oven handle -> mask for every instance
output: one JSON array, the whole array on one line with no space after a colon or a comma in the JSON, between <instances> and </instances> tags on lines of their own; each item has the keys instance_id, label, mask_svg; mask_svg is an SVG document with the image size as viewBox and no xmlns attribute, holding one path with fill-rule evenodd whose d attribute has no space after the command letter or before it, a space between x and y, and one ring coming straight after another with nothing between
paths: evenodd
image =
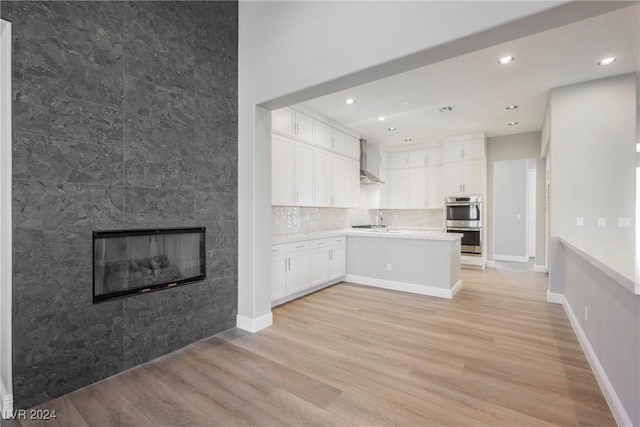
<instances>
[{"instance_id":1,"label":"oven handle","mask_svg":"<svg viewBox=\"0 0 640 427\"><path fill-rule=\"evenodd\" d=\"M446 230L447 231L481 231L482 229L481 227L477 228L451 228L447 227Z\"/></svg>"},{"instance_id":2,"label":"oven handle","mask_svg":"<svg viewBox=\"0 0 640 427\"><path fill-rule=\"evenodd\" d=\"M471 203L446 203L446 206L461 206L476 207L480 205L480 203L473 202Z\"/></svg>"}]
</instances>

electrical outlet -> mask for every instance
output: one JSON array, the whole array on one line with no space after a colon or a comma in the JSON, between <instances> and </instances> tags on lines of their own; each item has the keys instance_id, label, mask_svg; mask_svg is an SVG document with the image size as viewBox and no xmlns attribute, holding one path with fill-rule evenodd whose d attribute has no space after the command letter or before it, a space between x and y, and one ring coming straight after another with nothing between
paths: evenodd
<instances>
[{"instance_id":1,"label":"electrical outlet","mask_svg":"<svg viewBox=\"0 0 640 427\"><path fill-rule=\"evenodd\" d=\"M388 272L392 271L392 266L391 264L387 264L387 270Z\"/></svg>"},{"instance_id":2,"label":"electrical outlet","mask_svg":"<svg viewBox=\"0 0 640 427\"><path fill-rule=\"evenodd\" d=\"M584 308L584 318L585 322L588 322L588 308L586 305Z\"/></svg>"},{"instance_id":3,"label":"electrical outlet","mask_svg":"<svg viewBox=\"0 0 640 427\"><path fill-rule=\"evenodd\" d=\"M582 217L577 217L576 220L576 226L580 226L578 227L584 226L584 218Z\"/></svg>"},{"instance_id":4,"label":"electrical outlet","mask_svg":"<svg viewBox=\"0 0 640 427\"><path fill-rule=\"evenodd\" d=\"M623 228L631 227L631 218L618 218L618 227Z\"/></svg>"},{"instance_id":5,"label":"electrical outlet","mask_svg":"<svg viewBox=\"0 0 640 427\"><path fill-rule=\"evenodd\" d=\"M599 217L597 220L597 226L600 227L606 227L606 219L602 217Z\"/></svg>"}]
</instances>

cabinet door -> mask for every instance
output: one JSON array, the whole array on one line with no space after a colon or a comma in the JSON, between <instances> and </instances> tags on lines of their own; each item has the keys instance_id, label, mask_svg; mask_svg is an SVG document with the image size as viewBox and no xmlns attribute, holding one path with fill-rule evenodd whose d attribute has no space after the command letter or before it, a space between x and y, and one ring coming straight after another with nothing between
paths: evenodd
<instances>
[{"instance_id":1,"label":"cabinet door","mask_svg":"<svg viewBox=\"0 0 640 427\"><path fill-rule=\"evenodd\" d=\"M332 128L324 123L316 121L316 134L315 143L320 146L328 149L332 148L332 143L331 134Z\"/></svg>"},{"instance_id":2,"label":"cabinet door","mask_svg":"<svg viewBox=\"0 0 640 427\"><path fill-rule=\"evenodd\" d=\"M389 208L394 209L400 209L407 208L408 196L408 169L392 169L389 171L390 181L391 184L389 190Z\"/></svg>"},{"instance_id":3,"label":"cabinet door","mask_svg":"<svg viewBox=\"0 0 640 427\"><path fill-rule=\"evenodd\" d=\"M271 155L272 165L272 205L279 205L290 206L294 205L294 158L295 142L286 138L272 135L272 151Z\"/></svg>"},{"instance_id":4,"label":"cabinet door","mask_svg":"<svg viewBox=\"0 0 640 427\"><path fill-rule=\"evenodd\" d=\"M462 142L463 159L467 160L476 159L485 159L485 153L484 138L476 138L468 140Z\"/></svg>"},{"instance_id":5,"label":"cabinet door","mask_svg":"<svg viewBox=\"0 0 640 427\"><path fill-rule=\"evenodd\" d=\"M444 205L443 180L443 167L439 165L437 166L431 166L427 167L427 208L431 209L442 208Z\"/></svg>"},{"instance_id":6,"label":"cabinet door","mask_svg":"<svg viewBox=\"0 0 640 427\"><path fill-rule=\"evenodd\" d=\"M443 148L441 147L433 147L427 149L427 154L426 152L427 159L426 164L429 165L438 165L442 164L443 152Z\"/></svg>"},{"instance_id":7,"label":"cabinet door","mask_svg":"<svg viewBox=\"0 0 640 427\"><path fill-rule=\"evenodd\" d=\"M285 253L276 249L271 249L281 253L272 256L271 261L271 301L281 298L286 296L286 280L288 264L287 263L287 259Z\"/></svg>"},{"instance_id":8,"label":"cabinet door","mask_svg":"<svg viewBox=\"0 0 640 427\"><path fill-rule=\"evenodd\" d=\"M359 207L360 203L360 169L358 160L346 159L346 207Z\"/></svg>"},{"instance_id":9,"label":"cabinet door","mask_svg":"<svg viewBox=\"0 0 640 427\"><path fill-rule=\"evenodd\" d=\"M287 289L287 295L290 295L296 292L300 291L309 287L309 250L299 252L289 253L288 256Z\"/></svg>"},{"instance_id":10,"label":"cabinet door","mask_svg":"<svg viewBox=\"0 0 640 427\"><path fill-rule=\"evenodd\" d=\"M342 132L336 129L332 129L332 148L336 151L342 154L346 154L346 135Z\"/></svg>"},{"instance_id":11,"label":"cabinet door","mask_svg":"<svg viewBox=\"0 0 640 427\"><path fill-rule=\"evenodd\" d=\"M339 245L331 248L330 257L330 279L335 279L344 276L346 273L346 245Z\"/></svg>"},{"instance_id":12,"label":"cabinet door","mask_svg":"<svg viewBox=\"0 0 640 427\"><path fill-rule=\"evenodd\" d=\"M444 190L445 196L456 195L462 193L463 175L463 162L452 162L450 163L445 163L443 166Z\"/></svg>"},{"instance_id":13,"label":"cabinet door","mask_svg":"<svg viewBox=\"0 0 640 427\"><path fill-rule=\"evenodd\" d=\"M484 190L484 160L472 160L463 162L463 193L470 194L483 194Z\"/></svg>"},{"instance_id":14,"label":"cabinet door","mask_svg":"<svg viewBox=\"0 0 640 427\"><path fill-rule=\"evenodd\" d=\"M346 155L355 159L359 160L360 156L360 142L358 138L353 137L349 135L346 135Z\"/></svg>"},{"instance_id":15,"label":"cabinet door","mask_svg":"<svg viewBox=\"0 0 640 427\"><path fill-rule=\"evenodd\" d=\"M330 279L330 272L329 268L330 258L330 251L329 247L322 247L324 248L311 249L309 252L309 286L314 286L325 282Z\"/></svg>"},{"instance_id":16,"label":"cabinet door","mask_svg":"<svg viewBox=\"0 0 640 427\"><path fill-rule=\"evenodd\" d=\"M310 145L302 143L296 143L295 154L295 171L294 196L295 204L301 206L314 206L313 182L314 176L313 165L314 149Z\"/></svg>"},{"instance_id":17,"label":"cabinet door","mask_svg":"<svg viewBox=\"0 0 640 427\"><path fill-rule=\"evenodd\" d=\"M296 132L295 127L295 114L294 110L288 108L285 108L272 111L271 116L272 121L271 126L273 130L289 135L294 136Z\"/></svg>"},{"instance_id":18,"label":"cabinet door","mask_svg":"<svg viewBox=\"0 0 640 427\"><path fill-rule=\"evenodd\" d=\"M406 168L408 165L408 153L406 152L393 152L395 153L390 153L390 167L393 168Z\"/></svg>"},{"instance_id":19,"label":"cabinet door","mask_svg":"<svg viewBox=\"0 0 640 427\"><path fill-rule=\"evenodd\" d=\"M389 177L388 170L384 168L380 168L380 179L385 183L379 185L380 189L380 200L379 209L388 209L390 205L389 204L389 195L390 181Z\"/></svg>"},{"instance_id":20,"label":"cabinet door","mask_svg":"<svg viewBox=\"0 0 640 427\"><path fill-rule=\"evenodd\" d=\"M322 207L331 207L332 199L332 184L333 180L332 175L332 154L324 150L316 149L315 154L314 183L315 206Z\"/></svg>"},{"instance_id":21,"label":"cabinet door","mask_svg":"<svg viewBox=\"0 0 640 427\"><path fill-rule=\"evenodd\" d=\"M337 155L332 155L332 207L348 207L347 198L346 182L347 174L347 160L345 157Z\"/></svg>"},{"instance_id":22,"label":"cabinet door","mask_svg":"<svg viewBox=\"0 0 640 427\"><path fill-rule=\"evenodd\" d=\"M413 150L408 152L408 167L417 167L424 166L426 163L427 153L427 149L422 149L418 150Z\"/></svg>"},{"instance_id":23,"label":"cabinet door","mask_svg":"<svg viewBox=\"0 0 640 427\"><path fill-rule=\"evenodd\" d=\"M412 168L408 169L408 208L421 209L426 208L427 180L427 171L425 166L420 168Z\"/></svg>"},{"instance_id":24,"label":"cabinet door","mask_svg":"<svg viewBox=\"0 0 640 427\"><path fill-rule=\"evenodd\" d=\"M462 144L458 142L452 142L448 143L443 143L443 161L446 162L457 161L461 160L462 156Z\"/></svg>"},{"instance_id":25,"label":"cabinet door","mask_svg":"<svg viewBox=\"0 0 640 427\"><path fill-rule=\"evenodd\" d=\"M308 142L314 142L315 132L315 120L307 115L297 112L295 113L296 127L296 131L297 137Z\"/></svg>"},{"instance_id":26,"label":"cabinet door","mask_svg":"<svg viewBox=\"0 0 640 427\"><path fill-rule=\"evenodd\" d=\"M386 151L381 150L380 153L379 166L382 168L389 168L389 153Z\"/></svg>"}]
</instances>

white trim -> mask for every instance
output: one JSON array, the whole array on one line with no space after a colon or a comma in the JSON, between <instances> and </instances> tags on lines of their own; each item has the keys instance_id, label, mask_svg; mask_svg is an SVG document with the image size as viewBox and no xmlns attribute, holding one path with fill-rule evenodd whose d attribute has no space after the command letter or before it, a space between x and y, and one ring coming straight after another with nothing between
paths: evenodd
<instances>
[{"instance_id":1,"label":"white trim","mask_svg":"<svg viewBox=\"0 0 640 427\"><path fill-rule=\"evenodd\" d=\"M402 282L393 281L361 276L347 274L344 279L346 282L392 290L400 291L449 299L453 298L462 287L462 281L458 280L450 289Z\"/></svg>"},{"instance_id":2,"label":"white trim","mask_svg":"<svg viewBox=\"0 0 640 427\"><path fill-rule=\"evenodd\" d=\"M547 267L543 265L534 265L534 272L548 273Z\"/></svg>"},{"instance_id":3,"label":"white trim","mask_svg":"<svg viewBox=\"0 0 640 427\"><path fill-rule=\"evenodd\" d=\"M526 256L501 255L496 254L494 254L494 260L497 261L519 262L523 263L527 263L528 261L528 257Z\"/></svg>"},{"instance_id":4,"label":"white trim","mask_svg":"<svg viewBox=\"0 0 640 427\"><path fill-rule=\"evenodd\" d=\"M273 324L273 320L272 313L270 312L262 316L254 319L239 315L237 315L237 322L236 326L239 328L249 332L254 333L266 328Z\"/></svg>"},{"instance_id":5,"label":"white trim","mask_svg":"<svg viewBox=\"0 0 640 427\"><path fill-rule=\"evenodd\" d=\"M563 298L563 306L568 318L593 372L601 389L618 426L632 426L633 424L608 377L591 345L586 334L582 328L569 303L566 298Z\"/></svg>"},{"instance_id":6,"label":"white trim","mask_svg":"<svg viewBox=\"0 0 640 427\"><path fill-rule=\"evenodd\" d=\"M13 408L12 368L12 216L12 126L11 61L12 24L8 21L0 20L0 165L0 400L2 415L10 415Z\"/></svg>"},{"instance_id":7,"label":"white trim","mask_svg":"<svg viewBox=\"0 0 640 427\"><path fill-rule=\"evenodd\" d=\"M486 267L490 268L494 268L496 267L495 262L494 260L490 260L486 261Z\"/></svg>"},{"instance_id":8,"label":"white trim","mask_svg":"<svg viewBox=\"0 0 640 427\"><path fill-rule=\"evenodd\" d=\"M553 293L549 291L551 290L547 290L547 302L558 304L563 304L563 301L564 295L559 293Z\"/></svg>"},{"instance_id":9,"label":"white trim","mask_svg":"<svg viewBox=\"0 0 640 427\"><path fill-rule=\"evenodd\" d=\"M6 394L2 393L2 398L0 402L0 418L5 419L9 419L13 418L13 394Z\"/></svg>"},{"instance_id":10,"label":"white trim","mask_svg":"<svg viewBox=\"0 0 640 427\"><path fill-rule=\"evenodd\" d=\"M272 308L313 293L317 291L331 286L344 281L344 276L341 276L340 278L329 281L303 290L295 293L272 301L271 304Z\"/></svg>"}]
</instances>

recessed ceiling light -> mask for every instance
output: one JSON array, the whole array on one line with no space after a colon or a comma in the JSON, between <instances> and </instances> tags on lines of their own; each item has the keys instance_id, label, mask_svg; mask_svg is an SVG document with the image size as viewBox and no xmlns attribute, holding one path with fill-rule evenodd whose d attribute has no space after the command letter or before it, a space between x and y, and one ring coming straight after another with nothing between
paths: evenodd
<instances>
[{"instance_id":1,"label":"recessed ceiling light","mask_svg":"<svg viewBox=\"0 0 640 427\"><path fill-rule=\"evenodd\" d=\"M394 127L388 127L388 130L390 131L394 131L397 129Z\"/></svg>"},{"instance_id":2,"label":"recessed ceiling light","mask_svg":"<svg viewBox=\"0 0 640 427\"><path fill-rule=\"evenodd\" d=\"M506 56L501 58L500 58L498 62L501 65L505 65L510 63L514 61L515 57L513 56Z\"/></svg>"},{"instance_id":3,"label":"recessed ceiling light","mask_svg":"<svg viewBox=\"0 0 640 427\"><path fill-rule=\"evenodd\" d=\"M441 112L448 112L452 111L452 107L450 106L446 106L444 107L440 107L439 110Z\"/></svg>"},{"instance_id":4,"label":"recessed ceiling light","mask_svg":"<svg viewBox=\"0 0 640 427\"><path fill-rule=\"evenodd\" d=\"M354 103L355 102L354 99L350 98L348 99L347 100L346 98L345 103L350 105Z\"/></svg>"},{"instance_id":5,"label":"recessed ceiling light","mask_svg":"<svg viewBox=\"0 0 640 427\"><path fill-rule=\"evenodd\" d=\"M508 110L516 109L519 107L516 105L510 105L504 109Z\"/></svg>"},{"instance_id":6,"label":"recessed ceiling light","mask_svg":"<svg viewBox=\"0 0 640 427\"><path fill-rule=\"evenodd\" d=\"M518 124L520 122L514 121L510 122L509 121L508 126L513 126Z\"/></svg>"},{"instance_id":7,"label":"recessed ceiling light","mask_svg":"<svg viewBox=\"0 0 640 427\"><path fill-rule=\"evenodd\" d=\"M378 117L379 122L380 121L383 121L387 119L383 116L382 116Z\"/></svg>"},{"instance_id":8,"label":"recessed ceiling light","mask_svg":"<svg viewBox=\"0 0 640 427\"><path fill-rule=\"evenodd\" d=\"M607 57L609 58L602 59L602 60L598 62L598 65L605 66L603 65L608 65L616 61L618 59L614 57Z\"/></svg>"},{"instance_id":9,"label":"recessed ceiling light","mask_svg":"<svg viewBox=\"0 0 640 427\"><path fill-rule=\"evenodd\" d=\"M405 142L409 142L412 141L412 138L405 138L404 140Z\"/></svg>"}]
</instances>

